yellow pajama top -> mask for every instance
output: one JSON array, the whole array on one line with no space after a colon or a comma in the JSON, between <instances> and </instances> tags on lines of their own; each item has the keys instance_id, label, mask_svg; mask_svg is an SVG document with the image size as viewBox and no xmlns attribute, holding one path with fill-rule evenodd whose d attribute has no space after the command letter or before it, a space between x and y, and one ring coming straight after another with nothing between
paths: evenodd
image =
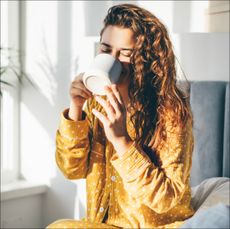
<instances>
[{"instance_id":1,"label":"yellow pajama top","mask_svg":"<svg viewBox=\"0 0 230 229\"><path fill-rule=\"evenodd\" d=\"M109 225L126 228L168 228L179 227L184 221L195 213L190 204L191 199L190 176L191 161L194 141L191 121L187 121L187 127L183 129L177 127L173 127L169 116L166 122L166 140L162 141L154 151L157 159L154 163L140 146L135 141L135 132L130 119L130 115L127 113L127 130L134 143L124 155L120 157L114 149L113 145L106 139L102 124L92 113L92 107L105 114L104 110L96 100L93 98L86 102L84 109L86 116L85 120L77 121L73 121L66 118L68 108L62 113L60 125L56 137L56 163L67 179L77 179L86 178L87 202L87 214L86 221L90 223L105 223Z\"/></svg>"}]
</instances>

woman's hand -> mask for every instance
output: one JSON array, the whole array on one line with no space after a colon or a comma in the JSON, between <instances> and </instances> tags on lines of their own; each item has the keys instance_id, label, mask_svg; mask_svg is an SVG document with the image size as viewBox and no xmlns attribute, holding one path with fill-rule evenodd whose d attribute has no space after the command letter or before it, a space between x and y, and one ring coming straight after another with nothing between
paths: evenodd
<instances>
[{"instance_id":1,"label":"woman's hand","mask_svg":"<svg viewBox=\"0 0 230 229\"><path fill-rule=\"evenodd\" d=\"M121 155L125 152L126 152L129 147L133 142L128 134L126 126L126 109L121 96L118 90L116 85L113 85L105 87L105 91L107 96L107 101L98 96L95 97L98 102L99 102L104 109L107 114L107 116L105 116L101 113L99 112L95 109L92 110L93 114L101 121L104 127L104 130L107 138L113 145L118 154Z\"/></svg>"},{"instance_id":2,"label":"woman's hand","mask_svg":"<svg viewBox=\"0 0 230 229\"><path fill-rule=\"evenodd\" d=\"M82 120L82 108L83 106L85 101L91 97L92 97L92 93L87 89L83 83L82 76L83 78L83 73L82 73L75 77L71 84L70 91L71 100L70 107L68 115L69 118L76 121L81 120Z\"/></svg>"},{"instance_id":3,"label":"woman's hand","mask_svg":"<svg viewBox=\"0 0 230 229\"><path fill-rule=\"evenodd\" d=\"M80 107L82 108L84 103L88 98L92 97L92 92L89 91L85 86L82 79L84 73L80 73L79 75L75 77L71 84L70 91L71 101L76 107Z\"/></svg>"}]
</instances>

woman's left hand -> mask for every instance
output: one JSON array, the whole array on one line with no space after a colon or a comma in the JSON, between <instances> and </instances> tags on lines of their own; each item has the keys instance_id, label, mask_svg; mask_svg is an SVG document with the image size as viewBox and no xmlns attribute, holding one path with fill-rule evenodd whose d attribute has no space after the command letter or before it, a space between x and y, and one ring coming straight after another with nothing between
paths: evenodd
<instances>
[{"instance_id":1,"label":"woman's left hand","mask_svg":"<svg viewBox=\"0 0 230 229\"><path fill-rule=\"evenodd\" d=\"M101 105L104 109L107 114L107 116L104 115L95 109L92 110L93 114L102 122L107 139L112 143L115 149L119 155L123 154L129 147L132 143L132 141L129 135L128 134L126 124L126 109L123 101L119 91L116 85L113 84L113 85L105 87L105 91L107 96L107 101L98 96L95 97L96 99Z\"/></svg>"}]
</instances>

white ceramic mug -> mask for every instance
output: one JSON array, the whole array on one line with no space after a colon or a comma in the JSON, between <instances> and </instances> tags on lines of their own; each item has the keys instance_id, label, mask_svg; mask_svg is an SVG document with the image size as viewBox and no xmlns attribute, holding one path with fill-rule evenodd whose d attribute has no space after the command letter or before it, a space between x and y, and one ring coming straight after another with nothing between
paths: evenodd
<instances>
[{"instance_id":1,"label":"white ceramic mug","mask_svg":"<svg viewBox=\"0 0 230 229\"><path fill-rule=\"evenodd\" d=\"M85 72L83 76L83 80L84 84L88 90L89 90L94 94L101 95L105 95L104 88L105 86L117 83L121 74L122 70L122 66L119 60L118 60L111 55L105 53L101 53L96 56L93 62L87 71Z\"/></svg>"}]
</instances>

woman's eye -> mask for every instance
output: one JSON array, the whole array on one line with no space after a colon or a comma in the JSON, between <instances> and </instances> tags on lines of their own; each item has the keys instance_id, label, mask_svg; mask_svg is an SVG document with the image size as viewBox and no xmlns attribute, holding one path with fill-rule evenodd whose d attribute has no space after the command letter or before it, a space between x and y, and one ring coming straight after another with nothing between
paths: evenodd
<instances>
[{"instance_id":1,"label":"woman's eye","mask_svg":"<svg viewBox=\"0 0 230 229\"><path fill-rule=\"evenodd\" d=\"M121 52L121 55L127 57L131 57L131 53L125 53Z\"/></svg>"},{"instance_id":2,"label":"woman's eye","mask_svg":"<svg viewBox=\"0 0 230 229\"><path fill-rule=\"evenodd\" d=\"M101 52L108 53L111 51L107 49L101 49Z\"/></svg>"}]
</instances>

